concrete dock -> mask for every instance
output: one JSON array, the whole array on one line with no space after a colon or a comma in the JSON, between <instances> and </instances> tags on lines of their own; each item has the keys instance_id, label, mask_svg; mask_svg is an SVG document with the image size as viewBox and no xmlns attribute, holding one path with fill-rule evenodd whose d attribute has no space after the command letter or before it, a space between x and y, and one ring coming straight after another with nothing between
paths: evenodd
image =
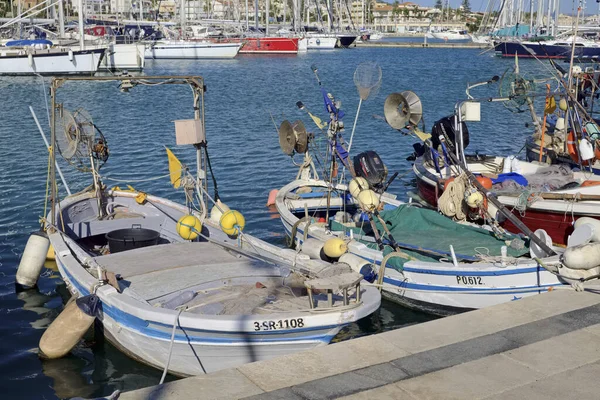
<instances>
[{"instance_id":1,"label":"concrete dock","mask_svg":"<svg viewBox=\"0 0 600 400\"><path fill-rule=\"evenodd\" d=\"M487 49L494 51L489 45L471 42L461 43L445 43L435 42L431 43L417 42L394 42L390 41L388 42L374 42L356 43L356 47L361 48L441 48L464 49Z\"/></svg>"},{"instance_id":2,"label":"concrete dock","mask_svg":"<svg viewBox=\"0 0 600 400\"><path fill-rule=\"evenodd\" d=\"M496 306L339 343L266 361L257 362L203 376L187 378L162 385L123 393L119 399L240 399L408 399L596 399L600 398L600 291L575 292L567 289L554 291Z\"/></svg>"}]
</instances>

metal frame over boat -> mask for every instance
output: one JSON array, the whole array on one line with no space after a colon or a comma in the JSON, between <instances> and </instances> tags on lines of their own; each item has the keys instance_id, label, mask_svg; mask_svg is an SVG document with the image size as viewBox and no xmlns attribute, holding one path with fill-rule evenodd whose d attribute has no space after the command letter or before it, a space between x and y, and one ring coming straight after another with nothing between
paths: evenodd
<instances>
[{"instance_id":1,"label":"metal frame over boat","mask_svg":"<svg viewBox=\"0 0 600 400\"><path fill-rule=\"evenodd\" d=\"M136 77L56 78L52 81L51 211L45 222L47 233L54 250L59 271L70 291L80 299L96 295L101 305L97 318L107 339L128 355L140 361L177 375L197 375L327 344L346 325L367 316L379 308L381 297L377 288L360 284L364 277L346 264L311 260L288 249L282 249L243 233L244 218L217 200L208 218L207 157L204 127L204 79L196 76ZM90 139L89 156L94 183L88 190L68 197L59 202L56 183L55 150L60 127L67 127L70 137L95 125L88 119L84 125L65 124L64 119L69 114L57 100L57 90L66 83L93 82L118 83L123 92L141 85L156 87L176 84L192 88L194 119L176 122L178 144L194 143L197 151L197 176L193 177L172 153L168 153L172 183L186 192L186 205L137 191L111 190L103 184L98 173L99 163L108 159L106 138ZM58 148L71 164L80 166L63 153L66 138ZM152 235L150 242L137 234ZM126 249L113 248L113 243ZM232 218L228 226L223 222Z\"/></svg>"}]
</instances>

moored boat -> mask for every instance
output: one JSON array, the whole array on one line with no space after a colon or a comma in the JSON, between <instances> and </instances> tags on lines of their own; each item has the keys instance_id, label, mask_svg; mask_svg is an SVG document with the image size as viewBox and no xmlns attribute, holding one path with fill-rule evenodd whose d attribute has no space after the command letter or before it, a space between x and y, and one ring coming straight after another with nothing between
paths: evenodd
<instances>
[{"instance_id":1,"label":"moored boat","mask_svg":"<svg viewBox=\"0 0 600 400\"><path fill-rule=\"evenodd\" d=\"M173 40L160 40L147 43L145 54L145 58L152 59L223 59L234 58L242 47L242 43L213 43L209 41Z\"/></svg>"},{"instance_id":2,"label":"moored boat","mask_svg":"<svg viewBox=\"0 0 600 400\"><path fill-rule=\"evenodd\" d=\"M380 295L377 288L361 285L364 277L347 264L326 262L298 256L295 252L279 248L244 233L245 220L241 214L217 200L210 211L207 206L210 197L206 191L207 167L203 161L208 157L204 127L204 80L197 76L165 76L161 77L102 77L85 79L65 78L52 80L52 147L70 163L85 172L92 172L93 184L89 189L52 203L52 209L45 221L47 236L54 252L58 269L68 288L77 300L70 303L44 334L40 342L41 356L53 358L66 354L87 329L80 319L72 321L73 315L88 312L85 324L97 319L102 327L101 334L121 351L135 359L170 373L183 376L203 374L326 344L347 324L369 315L379 307ZM194 144L197 152L197 175L193 176L171 151L167 151L171 184L185 191L186 205L135 190L108 189L98 172L109 156L108 141L83 109L70 112L58 100L56 91L65 85L91 81L117 84L125 93L140 85L156 88L174 84L192 88L194 119L176 121L177 144ZM56 198L54 161L56 153L51 151L52 194ZM21 283L30 270L20 264L17 281ZM38 276L28 276L24 281L35 282ZM57 335L66 340L49 340ZM94 305L81 309L83 302ZM25 249L27 261L31 250Z\"/></svg>"}]
</instances>

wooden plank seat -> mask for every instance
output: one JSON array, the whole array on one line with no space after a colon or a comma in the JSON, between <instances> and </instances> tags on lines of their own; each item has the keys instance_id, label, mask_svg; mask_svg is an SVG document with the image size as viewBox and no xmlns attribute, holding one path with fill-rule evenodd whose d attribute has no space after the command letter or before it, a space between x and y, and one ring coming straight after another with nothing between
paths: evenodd
<instances>
[{"instance_id":1,"label":"wooden plank seat","mask_svg":"<svg viewBox=\"0 0 600 400\"><path fill-rule=\"evenodd\" d=\"M333 293L341 291L343 292L344 305L349 305L348 289L356 287L356 299L357 303L360 302L360 282L364 279L362 275L353 271L330 277L313 279L304 282L308 292L311 308L314 308L313 297L313 290L322 290L327 292L328 302L329 307L333 307Z\"/></svg>"}]
</instances>

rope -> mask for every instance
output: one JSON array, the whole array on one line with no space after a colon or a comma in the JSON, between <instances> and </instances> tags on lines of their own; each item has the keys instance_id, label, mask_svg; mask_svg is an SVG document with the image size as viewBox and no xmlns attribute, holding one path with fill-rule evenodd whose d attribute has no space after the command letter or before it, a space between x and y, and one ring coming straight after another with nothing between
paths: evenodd
<instances>
[{"instance_id":1,"label":"rope","mask_svg":"<svg viewBox=\"0 0 600 400\"><path fill-rule=\"evenodd\" d=\"M209 167L210 172L214 187L214 198L215 200L219 200L218 189L216 178L213 171L208 151L205 151L206 158L208 167Z\"/></svg>"},{"instance_id":2,"label":"rope","mask_svg":"<svg viewBox=\"0 0 600 400\"><path fill-rule=\"evenodd\" d=\"M292 248L290 249L295 249L296 245L295 238L299 224L303 222L311 220L309 219L311 218L303 217L294 223L294 225L292 226L290 238L290 243L288 243L288 247Z\"/></svg>"},{"instance_id":3,"label":"rope","mask_svg":"<svg viewBox=\"0 0 600 400\"><path fill-rule=\"evenodd\" d=\"M103 176L97 175L103 180L104 180L116 182L121 183L134 183L152 181L162 179L166 177L170 177L170 173L168 174L154 177L150 178L140 179L119 179Z\"/></svg>"},{"instance_id":4,"label":"rope","mask_svg":"<svg viewBox=\"0 0 600 400\"><path fill-rule=\"evenodd\" d=\"M536 201L542 199L540 192L535 191L531 189L524 189L519 196L515 205L514 209L518 210L521 216L521 217L525 216L526 210L528 207Z\"/></svg>"},{"instance_id":5,"label":"rope","mask_svg":"<svg viewBox=\"0 0 600 400\"><path fill-rule=\"evenodd\" d=\"M464 196L466 186L468 182L468 179L465 173L462 173L452 181L448 182L445 190L438 200L438 210L448 217L450 217L458 221L465 221L467 216L465 211Z\"/></svg>"},{"instance_id":6,"label":"rope","mask_svg":"<svg viewBox=\"0 0 600 400\"><path fill-rule=\"evenodd\" d=\"M181 308L178 313L175 319L172 330L169 348L168 356L162 376L160 380L159 385L163 384L167 374L172 354L172 350L173 346L175 333L179 317L183 311L183 308Z\"/></svg>"}]
</instances>

